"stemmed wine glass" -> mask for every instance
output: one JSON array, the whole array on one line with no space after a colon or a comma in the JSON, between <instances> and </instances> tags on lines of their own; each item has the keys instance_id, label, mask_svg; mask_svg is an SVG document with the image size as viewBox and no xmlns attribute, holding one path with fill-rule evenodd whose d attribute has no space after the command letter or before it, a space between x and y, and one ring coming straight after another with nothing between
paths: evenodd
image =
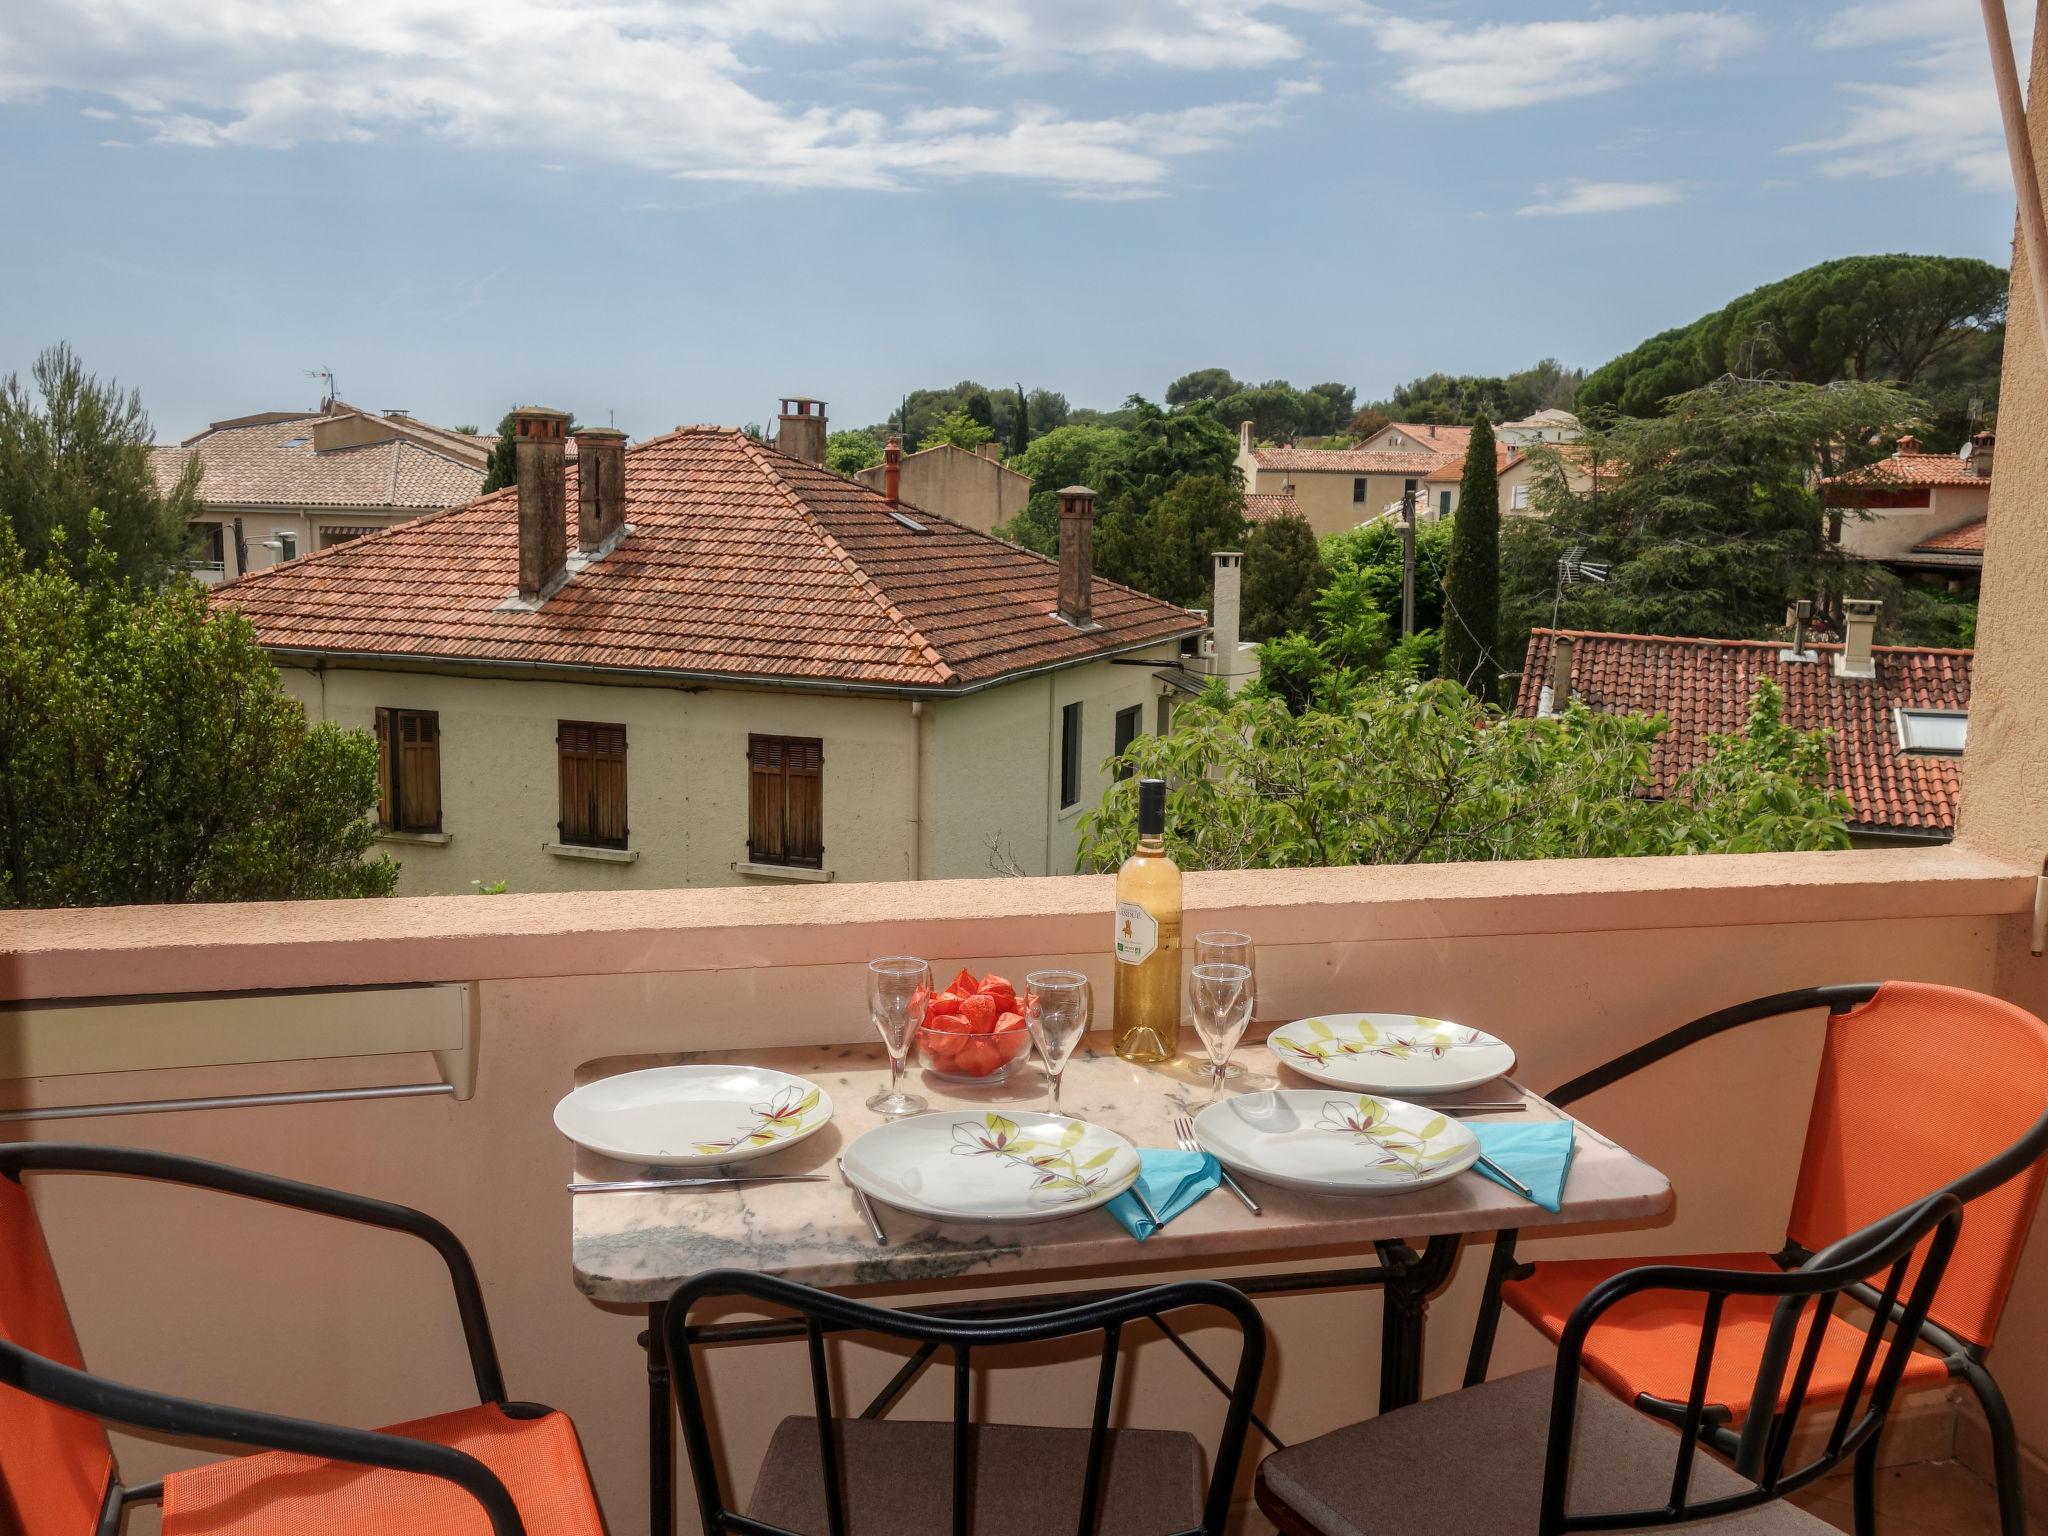
<instances>
[{"instance_id":1,"label":"stemmed wine glass","mask_svg":"<svg viewBox=\"0 0 2048 1536\"><path fill-rule=\"evenodd\" d=\"M1190 1000L1195 1025L1213 1064L1211 1103L1218 1099L1227 1074L1226 1063L1250 1021L1253 1004L1253 974L1250 967L1236 963L1212 962L1195 965L1191 975Z\"/></svg>"},{"instance_id":2,"label":"stemmed wine glass","mask_svg":"<svg viewBox=\"0 0 2048 1536\"><path fill-rule=\"evenodd\" d=\"M1248 933L1230 930L1216 930L1196 934L1194 959L1197 964L1216 963L1241 965L1253 973L1251 986L1252 1008L1256 1009L1256 965L1254 941ZM1216 1065L1204 1062L1195 1067L1195 1075L1202 1078L1211 1078L1217 1075ZM1246 1069L1239 1063L1230 1060L1222 1070L1224 1076L1241 1077Z\"/></svg>"},{"instance_id":3,"label":"stemmed wine glass","mask_svg":"<svg viewBox=\"0 0 2048 1536\"><path fill-rule=\"evenodd\" d=\"M879 1031L890 1054L891 1075L888 1090L879 1090L866 1101L866 1107L886 1117L899 1117L919 1113L928 1108L925 1099L902 1091L901 1080L913 1031L923 1023L933 992L931 971L926 961L913 956L888 956L869 962L867 991L870 1018Z\"/></svg>"},{"instance_id":4,"label":"stemmed wine glass","mask_svg":"<svg viewBox=\"0 0 2048 1536\"><path fill-rule=\"evenodd\" d=\"M1070 970L1046 970L1029 973L1025 978L1027 993L1025 1003L1027 1025L1043 1060L1048 1086L1047 1113L1059 1113L1058 1092L1064 1067L1089 1025L1092 1009L1092 988L1085 974Z\"/></svg>"}]
</instances>

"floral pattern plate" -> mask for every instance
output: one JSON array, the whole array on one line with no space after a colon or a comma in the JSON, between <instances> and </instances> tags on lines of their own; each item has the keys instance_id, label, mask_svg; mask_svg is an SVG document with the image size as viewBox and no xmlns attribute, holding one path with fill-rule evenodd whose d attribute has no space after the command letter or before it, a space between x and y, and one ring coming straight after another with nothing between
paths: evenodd
<instances>
[{"instance_id":1,"label":"floral pattern plate","mask_svg":"<svg viewBox=\"0 0 2048 1536\"><path fill-rule=\"evenodd\" d=\"M807 1079L766 1068L702 1064L662 1067L615 1075L583 1085L557 1104L553 1119L558 1130L575 1143L618 1161L656 1167L689 1168L737 1163L777 1152L805 1139L830 1121L834 1106L828 1094Z\"/></svg>"},{"instance_id":2,"label":"floral pattern plate","mask_svg":"<svg viewBox=\"0 0 2048 1536\"><path fill-rule=\"evenodd\" d=\"M1278 1184L1321 1193L1402 1193L1444 1182L1471 1167L1481 1154L1477 1137L1469 1127L1430 1108L1396 1100L1325 1089L1278 1089L1224 1098L1195 1115L1195 1131L1202 1145L1232 1170Z\"/></svg>"},{"instance_id":3,"label":"floral pattern plate","mask_svg":"<svg viewBox=\"0 0 2048 1536\"><path fill-rule=\"evenodd\" d=\"M1463 1090L1507 1074L1515 1066L1515 1052L1499 1039L1472 1028L1412 1014L1388 1013L1336 1013L1298 1020L1275 1029L1267 1038L1267 1048L1281 1063L1307 1078L1330 1085L1379 1094L1432 1094Z\"/></svg>"},{"instance_id":4,"label":"floral pattern plate","mask_svg":"<svg viewBox=\"0 0 2048 1536\"><path fill-rule=\"evenodd\" d=\"M1085 1121L1039 1112L939 1111L888 1123L862 1134L845 1149L843 1167L849 1180L874 1198L905 1211L945 1221L1021 1223L1055 1219L1095 1208L1128 1188L1140 1172L1137 1150L1121 1135Z\"/></svg>"}]
</instances>

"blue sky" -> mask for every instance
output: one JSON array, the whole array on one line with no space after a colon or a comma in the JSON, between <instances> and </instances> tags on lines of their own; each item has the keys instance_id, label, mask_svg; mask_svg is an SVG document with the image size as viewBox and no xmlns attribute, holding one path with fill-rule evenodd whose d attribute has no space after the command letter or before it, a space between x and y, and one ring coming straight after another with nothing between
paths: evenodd
<instances>
[{"instance_id":1,"label":"blue sky","mask_svg":"<svg viewBox=\"0 0 2048 1536\"><path fill-rule=\"evenodd\" d=\"M2008 259L2013 214L1976 0L1761 0L1724 6L1639 0L1014 0L278 0L10 0L0 11L0 194L13 217L0 250L0 371L60 337L142 395L167 440L223 416L315 402L309 368L332 367L345 399L449 422L490 422L517 397L648 435L682 421L760 421L784 392L826 397L836 426L880 420L902 390L969 377L1061 389L1077 404L1107 405L1217 363L1251 379L1343 380L1368 399L1423 371L1506 372L1548 355L1587 366L1765 281L1834 255L1904 249Z\"/></svg>"}]
</instances>

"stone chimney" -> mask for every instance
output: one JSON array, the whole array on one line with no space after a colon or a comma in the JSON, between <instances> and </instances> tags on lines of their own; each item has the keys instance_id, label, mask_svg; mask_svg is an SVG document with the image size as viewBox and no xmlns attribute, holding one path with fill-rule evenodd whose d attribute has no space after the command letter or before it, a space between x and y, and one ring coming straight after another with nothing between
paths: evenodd
<instances>
[{"instance_id":1,"label":"stone chimney","mask_svg":"<svg viewBox=\"0 0 2048 1536\"><path fill-rule=\"evenodd\" d=\"M1575 655L1575 636L1556 633L1553 637L1549 671L1550 713L1561 714L1567 710L1571 697Z\"/></svg>"},{"instance_id":2,"label":"stone chimney","mask_svg":"<svg viewBox=\"0 0 2048 1536\"><path fill-rule=\"evenodd\" d=\"M597 554L625 525L625 433L615 428L595 427L578 430L574 436L579 475L579 550L585 554Z\"/></svg>"},{"instance_id":3,"label":"stone chimney","mask_svg":"<svg viewBox=\"0 0 2048 1536\"><path fill-rule=\"evenodd\" d=\"M1241 648L1241 581L1243 556L1241 552L1227 550L1214 552L1211 673L1234 691L1256 670L1256 662L1247 660Z\"/></svg>"},{"instance_id":4,"label":"stone chimney","mask_svg":"<svg viewBox=\"0 0 2048 1536\"><path fill-rule=\"evenodd\" d=\"M781 400L780 423L776 447L782 453L814 465L823 465L825 461L827 432L826 402L800 397L792 397Z\"/></svg>"},{"instance_id":5,"label":"stone chimney","mask_svg":"<svg viewBox=\"0 0 2048 1536\"><path fill-rule=\"evenodd\" d=\"M1062 618L1079 629L1095 628L1092 618L1092 551L1096 493L1088 487L1076 485L1059 490L1058 525L1059 594L1057 612Z\"/></svg>"},{"instance_id":6,"label":"stone chimney","mask_svg":"<svg viewBox=\"0 0 2048 1536\"><path fill-rule=\"evenodd\" d=\"M979 444L974 451L979 457L1000 463L1002 457L1002 444L993 440Z\"/></svg>"},{"instance_id":7,"label":"stone chimney","mask_svg":"<svg viewBox=\"0 0 2048 1536\"><path fill-rule=\"evenodd\" d=\"M1842 652L1835 658L1834 669L1836 677L1847 679L1872 679L1876 676L1873 649L1874 639L1882 608L1882 601L1871 599L1842 599L1845 638Z\"/></svg>"},{"instance_id":8,"label":"stone chimney","mask_svg":"<svg viewBox=\"0 0 2048 1536\"><path fill-rule=\"evenodd\" d=\"M529 602L542 602L566 573L565 433L571 414L540 406L515 407L515 456L519 537L519 597Z\"/></svg>"},{"instance_id":9,"label":"stone chimney","mask_svg":"<svg viewBox=\"0 0 2048 1536\"><path fill-rule=\"evenodd\" d=\"M1255 422L1246 420L1240 423L1239 446L1239 455L1243 457L1252 454L1254 447Z\"/></svg>"},{"instance_id":10,"label":"stone chimney","mask_svg":"<svg viewBox=\"0 0 2048 1536\"><path fill-rule=\"evenodd\" d=\"M888 439L884 452L884 493L887 504L891 507L900 505L900 483L902 452L900 441L893 436Z\"/></svg>"},{"instance_id":11,"label":"stone chimney","mask_svg":"<svg viewBox=\"0 0 2048 1536\"><path fill-rule=\"evenodd\" d=\"M1896 444L1896 453L1901 455L1918 454L1921 450L1921 443L1917 436L1909 434L1899 437Z\"/></svg>"},{"instance_id":12,"label":"stone chimney","mask_svg":"<svg viewBox=\"0 0 2048 1536\"><path fill-rule=\"evenodd\" d=\"M1817 653L1810 649L1809 632L1815 606L1811 599L1799 599L1787 609L1787 622L1792 632L1789 648L1779 653L1779 660L1787 662L1812 662L1818 659Z\"/></svg>"},{"instance_id":13,"label":"stone chimney","mask_svg":"<svg viewBox=\"0 0 2048 1536\"><path fill-rule=\"evenodd\" d=\"M1971 440L1969 462L1972 473L1978 477L1986 480L1991 479L1995 439L1992 431L1985 431L1974 435Z\"/></svg>"}]
</instances>

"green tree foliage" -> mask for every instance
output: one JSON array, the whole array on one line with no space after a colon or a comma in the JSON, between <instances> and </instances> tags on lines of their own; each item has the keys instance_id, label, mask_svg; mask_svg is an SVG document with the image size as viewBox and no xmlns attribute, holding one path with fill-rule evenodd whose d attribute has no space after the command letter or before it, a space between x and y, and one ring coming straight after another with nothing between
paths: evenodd
<instances>
[{"instance_id":1,"label":"green tree foliage","mask_svg":"<svg viewBox=\"0 0 2048 1536\"><path fill-rule=\"evenodd\" d=\"M1008 441L1010 456L1021 455L1027 448L1031 439L1029 399L1020 382L1016 387L1017 407L1012 419Z\"/></svg>"},{"instance_id":2,"label":"green tree foliage","mask_svg":"<svg viewBox=\"0 0 2048 1536\"><path fill-rule=\"evenodd\" d=\"M1174 478L1164 492L1143 509L1128 491L1098 521L1095 546L1096 570L1107 578L1126 583L1163 600L1189 607L1208 607L1213 587L1213 553L1220 549L1241 549L1245 542L1244 498L1240 479L1234 475L1193 473Z\"/></svg>"},{"instance_id":3,"label":"green tree foliage","mask_svg":"<svg viewBox=\"0 0 2048 1536\"><path fill-rule=\"evenodd\" d=\"M995 435L996 415L989 395L985 390L976 389L969 393L964 406L965 414L976 423L988 431L990 438Z\"/></svg>"},{"instance_id":4,"label":"green tree foliage","mask_svg":"<svg viewBox=\"0 0 2048 1536\"><path fill-rule=\"evenodd\" d=\"M1242 588L1243 638L1260 642L1295 631L1307 632L1316 622L1316 599L1329 580L1313 530L1300 515L1286 515L1255 524L1245 537Z\"/></svg>"},{"instance_id":5,"label":"green tree foliage","mask_svg":"<svg viewBox=\"0 0 2048 1536\"><path fill-rule=\"evenodd\" d=\"M1544 409L1573 409L1584 370L1567 369L1555 359L1544 359L1527 369L1502 377L1431 373L1395 388L1389 400L1375 407L1389 420L1418 424L1463 425L1482 413L1496 420L1516 421Z\"/></svg>"},{"instance_id":6,"label":"green tree foliage","mask_svg":"<svg viewBox=\"0 0 2048 1536\"><path fill-rule=\"evenodd\" d=\"M947 444L971 451L993 438L994 434L991 428L965 411L951 412L933 425L924 437L921 446L927 448Z\"/></svg>"},{"instance_id":7,"label":"green tree foliage","mask_svg":"<svg viewBox=\"0 0 2048 1536\"><path fill-rule=\"evenodd\" d=\"M1168 734L1138 739L1117 765L1168 781L1167 848L1184 869L1266 868L1843 848L1847 799L1825 788L1825 735L1787 729L1774 685L1761 683L1744 737L1713 739L1710 756L1663 800L1644 799L1651 747L1667 725L1662 717L1597 714L1575 705L1563 717L1507 718L1447 680L1413 684L1366 678L1320 688L1298 714L1278 695L1254 689L1232 698L1208 694L1181 707ZM1084 815L1079 866L1085 870L1113 870L1136 845L1136 778L1113 783L1099 810Z\"/></svg>"},{"instance_id":8,"label":"green tree foliage","mask_svg":"<svg viewBox=\"0 0 2048 1536\"><path fill-rule=\"evenodd\" d=\"M1461 683L1481 699L1493 699L1502 669L1499 653L1500 573L1500 512L1494 433L1484 414L1475 421L1465 459L1445 581L1447 615L1442 628L1441 665L1445 676Z\"/></svg>"},{"instance_id":9,"label":"green tree foliage","mask_svg":"<svg viewBox=\"0 0 2048 1536\"><path fill-rule=\"evenodd\" d=\"M1220 401L1246 388L1227 368L1213 367L1195 370L1180 377L1167 386L1164 398L1168 406L1178 408L1197 401Z\"/></svg>"},{"instance_id":10,"label":"green tree foliage","mask_svg":"<svg viewBox=\"0 0 2048 1536\"><path fill-rule=\"evenodd\" d=\"M1686 326L1658 334L1588 376L1579 394L1582 411L1641 417L1660 414L1671 400L1694 391L1723 375L1822 384L1843 380L1889 380L1910 386L1933 372L1947 389L1972 390L1995 401L2009 277L2003 268L1972 258L1880 254L1829 261L1752 291ZM1967 364L1968 380L1958 380L1949 364Z\"/></svg>"},{"instance_id":11,"label":"green tree foliage","mask_svg":"<svg viewBox=\"0 0 2048 1536\"><path fill-rule=\"evenodd\" d=\"M1321 542L1323 560L1335 577L1354 569L1359 570L1363 593L1398 631L1402 597L1402 554L1400 530L1392 520L1379 520L1325 537ZM1447 571L1455 519L1421 523L1417 529L1415 587L1418 630L1438 630L1443 622L1444 577Z\"/></svg>"},{"instance_id":12,"label":"green tree foliage","mask_svg":"<svg viewBox=\"0 0 2048 1536\"><path fill-rule=\"evenodd\" d=\"M118 579L116 553L99 539L108 521L96 512L90 517L81 581L61 559L28 570L10 534L0 527L0 907L33 907L383 895L392 891L398 868L387 858L368 860L377 792L377 749L369 733L307 723L301 706L280 692L278 675L243 617L230 611L210 612L201 588L182 582L151 590Z\"/></svg>"},{"instance_id":13,"label":"green tree foliage","mask_svg":"<svg viewBox=\"0 0 2048 1536\"><path fill-rule=\"evenodd\" d=\"M509 410L501 418L497 431L496 441L488 456L482 493L486 494L517 484L515 414Z\"/></svg>"},{"instance_id":14,"label":"green tree foliage","mask_svg":"<svg viewBox=\"0 0 2048 1536\"><path fill-rule=\"evenodd\" d=\"M160 582L177 566L189 544L188 521L195 510L199 468L193 460L169 492L160 490L151 467L152 426L137 394L91 376L68 345L60 343L37 355L28 384L12 373L0 385L0 525L9 529L27 565L37 568L64 550L82 552L89 547L87 520L96 509L105 517L101 544L112 560L104 567L117 577L147 583ZM70 557L73 576L86 575L83 553Z\"/></svg>"},{"instance_id":15,"label":"green tree foliage","mask_svg":"<svg viewBox=\"0 0 2048 1536\"><path fill-rule=\"evenodd\" d=\"M1906 430L1917 420L1913 400L1889 383L1842 382L1828 385L1745 381L1729 378L1677 397L1662 417L1623 420L1589 433L1580 448L1600 469L1588 492L1575 493L1560 473L1538 472L1531 503L1544 517L1515 519L1502 538L1505 627L1516 645L1533 625L1550 624L1553 613L1565 627L1670 635L1749 638L1776 632L1792 599L1862 594L1884 579L1881 567L1849 560L1827 538L1813 470L1876 452L1866 439ZM1609 568L1609 582L1559 586L1558 561L1571 551Z\"/></svg>"},{"instance_id":16,"label":"green tree foliage","mask_svg":"<svg viewBox=\"0 0 2048 1536\"><path fill-rule=\"evenodd\" d=\"M1346 433L1355 440L1365 440L1391 424L1391 418L1378 406L1361 407L1353 413L1346 425Z\"/></svg>"},{"instance_id":17,"label":"green tree foliage","mask_svg":"<svg viewBox=\"0 0 2048 1536\"><path fill-rule=\"evenodd\" d=\"M885 444L871 430L855 429L829 433L826 445L826 466L838 474L849 476L883 462Z\"/></svg>"},{"instance_id":18,"label":"green tree foliage","mask_svg":"<svg viewBox=\"0 0 2048 1536\"><path fill-rule=\"evenodd\" d=\"M1033 488L1026 508L1013 519L995 530L999 536L1047 555L1057 551L1057 490L1070 485L1101 486L1106 461L1121 448L1124 433L1114 428L1083 425L1061 425L1034 439L1024 453L1013 460L1013 467L1032 478Z\"/></svg>"},{"instance_id":19,"label":"green tree foliage","mask_svg":"<svg viewBox=\"0 0 2048 1536\"><path fill-rule=\"evenodd\" d=\"M963 380L947 389L915 389L906 394L893 420L867 428L880 439L897 432L907 453L933 445L941 423L954 414L963 414L987 429L989 437L1010 444L1016 437L1016 418L1027 412L1035 430L1042 432L1067 420L1068 408L1064 397L1049 391L1035 391L1028 401L1019 390L987 387L973 380Z\"/></svg>"}]
</instances>

